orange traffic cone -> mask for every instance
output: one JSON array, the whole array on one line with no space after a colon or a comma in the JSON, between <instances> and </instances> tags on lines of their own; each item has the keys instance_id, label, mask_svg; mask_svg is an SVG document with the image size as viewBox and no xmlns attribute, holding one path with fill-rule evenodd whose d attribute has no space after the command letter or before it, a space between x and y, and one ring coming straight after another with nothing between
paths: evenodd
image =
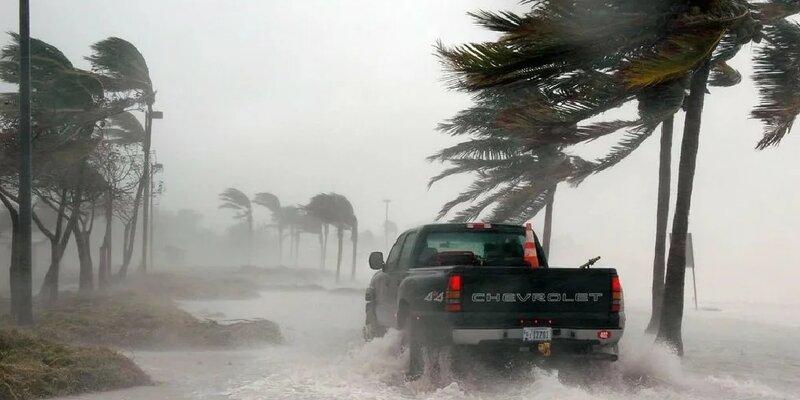
<instances>
[{"instance_id":1,"label":"orange traffic cone","mask_svg":"<svg viewBox=\"0 0 800 400\"><path fill-rule=\"evenodd\" d=\"M531 268L539 268L540 266L536 249L534 235L531 223L526 223L525 228L525 241L523 246L524 250L524 260L529 264Z\"/></svg>"}]
</instances>

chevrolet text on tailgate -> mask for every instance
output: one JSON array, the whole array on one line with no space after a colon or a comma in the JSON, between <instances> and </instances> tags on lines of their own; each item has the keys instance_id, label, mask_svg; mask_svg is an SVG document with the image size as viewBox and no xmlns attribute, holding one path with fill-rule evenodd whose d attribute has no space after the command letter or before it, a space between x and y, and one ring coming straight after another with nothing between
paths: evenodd
<instances>
[{"instance_id":1,"label":"chevrolet text on tailgate","mask_svg":"<svg viewBox=\"0 0 800 400\"><path fill-rule=\"evenodd\" d=\"M425 225L405 232L399 236L385 260L381 252L370 253L370 268L377 270L366 292L366 314L364 335L367 340L382 336L389 327L401 330L410 355L409 376L419 376L424 365L423 355L439 349L490 353L502 361L523 356L535 359L577 359L581 361L616 361L617 344L622 336L625 322L622 289L615 268L589 268L597 258L578 268L550 268L536 236L529 226L480 223Z\"/></svg>"}]
</instances>

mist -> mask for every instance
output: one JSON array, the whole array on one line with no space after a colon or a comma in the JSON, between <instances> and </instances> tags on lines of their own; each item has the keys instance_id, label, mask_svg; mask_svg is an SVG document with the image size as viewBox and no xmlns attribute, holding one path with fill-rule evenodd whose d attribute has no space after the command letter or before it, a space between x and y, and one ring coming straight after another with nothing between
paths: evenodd
<instances>
[{"instance_id":1,"label":"mist","mask_svg":"<svg viewBox=\"0 0 800 400\"><path fill-rule=\"evenodd\" d=\"M249 356L230 349L209 357L137 350L137 358L155 379L170 382L161 389L135 389L128 393L86 395L93 399L123 398L131 393L154 398L360 398L465 398L493 394L522 398L529 391L543 391L545 397L582 398L590 393L605 398L654 397L675 393L671 390L632 394L616 391L625 381L596 391L562 387L554 376L510 389L498 388L496 375L463 381L408 384L400 375L400 333L364 345L358 336L363 318L363 293L374 273L366 260L372 251L388 252L398 235L411 228L436 221L440 208L471 184L472 176L455 176L428 186L428 181L449 166L425 158L462 140L439 132L436 126L472 104L472 94L450 89L451 83L434 46L439 39L447 45L498 40L498 35L474 23L466 14L478 10L526 11L530 5L498 0L458 0L395 2L343 0L276 1L150 0L131 2L45 0L32 3L31 36L57 47L79 68L90 70L90 44L114 35L135 44L146 59L163 119L154 121L152 141L156 161L165 167L154 179L165 188L154 201L151 273L214 279L220 275L251 282L258 299L174 298L180 308L200 319L219 312L227 320L262 318L277 322L291 348L261 348ZM666 365L654 378L688 389L674 392L712 399L715 388L742 385L703 381L700 370L717 368L707 347L729 339L733 317L769 324L751 328L753 335L764 335L775 323L796 339L800 313L799 269L800 177L798 133L790 131L778 146L755 150L763 128L749 113L759 100L752 80L754 46L749 43L728 63L743 74L738 86L709 88L703 115L689 226L693 241L699 307L724 311L708 317L688 314L688 348L706 352L683 368L673 356L644 349L648 339L642 333L649 313L656 211L659 140L653 136L615 167L590 176L578 186L561 185L557 191L549 262L552 266L575 267L598 255L599 266L616 268L625 287L625 301L631 308L629 356L619 369L621 375ZM220 192L233 187L252 197L264 191L277 195L282 206L304 206L319 193L340 193L348 199L357 218L358 247L353 261L351 232L343 235L342 279L334 278L337 239L333 229L323 256L318 234L301 233L296 255L288 238L279 243L274 211L254 204L252 245L248 245L247 226L230 210L220 208ZM752 386L726 392L740 398L790 398L799 383L783 376L765 383L757 375ZM34 228L33 287L37 293L50 263L46 238ZM622 137L623 132L565 148L565 153L594 160ZM62 262L62 289L78 290L79 257L74 245L69 244ZM675 114L672 193L676 191L684 113ZM11 33L19 29L15 5L0 5L0 30ZM591 122L634 118L638 111L629 104L596 116ZM209 370L242 363L241 375L228 371L215 378L193 365L206 361ZM0 260L10 259L10 232L0 232ZM305 303L323 307L310 313L314 323L299 318ZM336 370L316 366L304 373L299 366L337 362L345 366ZM389 199L388 218L399 228L385 236L385 199ZM122 246L112 249L112 271L117 271L122 259ZM114 221L112 240L122 244L124 225ZM130 269L141 265L141 242L136 242ZM102 233L92 236L93 257L99 258ZM0 297L8 294L8 273L0 274ZM538 233L545 224L543 211L531 221ZM308 381L320 378L327 391L315 392ZM686 308L692 303L691 278L687 278ZM187 389L202 378L201 396ZM770 344L765 352L772 356L784 351ZM338 380L357 382L348 388L335 387ZM475 389L480 383L493 387L485 393ZM797 363L796 351L782 362ZM355 263L355 280L349 280L351 262ZM716 331L710 340L700 327ZM708 379L729 379L724 371ZM162 370L189 370L188 376ZM330 338L317 334L330 326ZM781 362L763 355L763 363ZM313 355L329 350L333 357ZM0 83L1 92L15 87ZM734 368L734 377L747 374Z\"/></svg>"}]
</instances>

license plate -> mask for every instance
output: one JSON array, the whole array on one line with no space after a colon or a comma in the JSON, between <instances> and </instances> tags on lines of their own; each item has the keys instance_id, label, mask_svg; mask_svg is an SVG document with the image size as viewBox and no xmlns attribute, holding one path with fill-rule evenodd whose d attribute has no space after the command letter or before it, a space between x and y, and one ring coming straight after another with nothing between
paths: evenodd
<instances>
[{"instance_id":1,"label":"license plate","mask_svg":"<svg viewBox=\"0 0 800 400\"><path fill-rule=\"evenodd\" d=\"M552 328L548 327L523 327L523 342L543 342L552 340Z\"/></svg>"}]
</instances>

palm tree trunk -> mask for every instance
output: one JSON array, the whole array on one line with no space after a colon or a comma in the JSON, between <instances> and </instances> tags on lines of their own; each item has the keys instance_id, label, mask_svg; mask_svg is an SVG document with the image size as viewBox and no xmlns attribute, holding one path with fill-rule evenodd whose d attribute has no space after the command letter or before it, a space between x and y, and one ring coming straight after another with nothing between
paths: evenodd
<instances>
[{"instance_id":1,"label":"palm tree trunk","mask_svg":"<svg viewBox=\"0 0 800 400\"><path fill-rule=\"evenodd\" d=\"M93 266L91 257L90 236L88 232L82 232L77 226L73 228L79 261L79 292L89 292L93 290Z\"/></svg>"},{"instance_id":2,"label":"palm tree trunk","mask_svg":"<svg viewBox=\"0 0 800 400\"><path fill-rule=\"evenodd\" d=\"M301 235L299 228L295 233L294 246L294 263L295 267L299 267L299 251Z\"/></svg>"},{"instance_id":3,"label":"palm tree trunk","mask_svg":"<svg viewBox=\"0 0 800 400\"><path fill-rule=\"evenodd\" d=\"M127 250L133 246L130 245L131 229L131 223L125 223L123 227L122 259L122 263L118 272L119 279L124 279L127 274L127 269L129 265L130 261L130 254Z\"/></svg>"},{"instance_id":4,"label":"palm tree trunk","mask_svg":"<svg viewBox=\"0 0 800 400\"><path fill-rule=\"evenodd\" d=\"M98 277L99 288L104 289L108 287L111 267L111 242L113 214L113 199L111 191L110 189L106 195L105 214L105 232L103 242L100 253L100 261Z\"/></svg>"},{"instance_id":5,"label":"palm tree trunk","mask_svg":"<svg viewBox=\"0 0 800 400\"><path fill-rule=\"evenodd\" d=\"M289 257L287 263L287 265L291 265L295 258L295 229L294 227L290 227L289 234L290 241L289 246L289 253L290 251Z\"/></svg>"},{"instance_id":6,"label":"palm tree trunk","mask_svg":"<svg viewBox=\"0 0 800 400\"><path fill-rule=\"evenodd\" d=\"M48 307L54 305L58 298L58 290L60 267L60 257L58 253L58 240L51 240L51 258L50 265L46 274L41 288L39 294L43 304Z\"/></svg>"},{"instance_id":7,"label":"palm tree trunk","mask_svg":"<svg viewBox=\"0 0 800 400\"><path fill-rule=\"evenodd\" d=\"M671 241L668 256L661 319L657 337L658 341L663 342L673 347L679 355L683 355L683 346L681 333L684 297L684 287L686 256L686 235L688 231L689 216L698 148L701 120L705 94L709 72L709 63L705 62L693 75L688 99L679 165L675 213L673 219Z\"/></svg>"},{"instance_id":8,"label":"palm tree trunk","mask_svg":"<svg viewBox=\"0 0 800 400\"><path fill-rule=\"evenodd\" d=\"M248 233L247 265L249 266L252 265L254 246L254 238L253 221L252 210L250 210L247 217Z\"/></svg>"},{"instance_id":9,"label":"palm tree trunk","mask_svg":"<svg viewBox=\"0 0 800 400\"><path fill-rule=\"evenodd\" d=\"M350 280L355 281L356 266L357 260L357 255L358 233L358 226L357 222L352 225L352 236L351 234L352 242L352 259L351 276Z\"/></svg>"},{"instance_id":10,"label":"palm tree trunk","mask_svg":"<svg viewBox=\"0 0 800 400\"><path fill-rule=\"evenodd\" d=\"M654 333L658 330L664 291L666 240L666 235L668 223L671 177L671 159L673 128L673 117L669 117L662 124L660 148L656 228L652 282L651 319L646 329L646 333Z\"/></svg>"},{"instance_id":11,"label":"palm tree trunk","mask_svg":"<svg viewBox=\"0 0 800 400\"><path fill-rule=\"evenodd\" d=\"M544 253L546 258L549 258L549 253L552 231L552 225L554 202L554 197L557 186L555 183L548 191L548 195L546 207L545 212L545 218L543 234L543 240L542 245Z\"/></svg>"},{"instance_id":12,"label":"palm tree trunk","mask_svg":"<svg viewBox=\"0 0 800 400\"><path fill-rule=\"evenodd\" d=\"M340 277L340 271L342 259L343 247L343 232L344 228L341 226L337 226L338 249L337 256L337 261L336 272L335 279L338 284Z\"/></svg>"},{"instance_id":13,"label":"palm tree trunk","mask_svg":"<svg viewBox=\"0 0 800 400\"><path fill-rule=\"evenodd\" d=\"M46 306L52 306L57 302L58 298L60 266L65 250L73 231L73 226L76 222L76 216L72 216L62 234L57 228L56 233L60 233L51 238L51 260L50 265L46 274L41 288L39 294Z\"/></svg>"},{"instance_id":14,"label":"palm tree trunk","mask_svg":"<svg viewBox=\"0 0 800 400\"><path fill-rule=\"evenodd\" d=\"M323 232L321 229L318 235L318 239L320 250L321 257L320 264L320 269L324 269L324 260L325 256L324 251L324 243Z\"/></svg>"},{"instance_id":15,"label":"palm tree trunk","mask_svg":"<svg viewBox=\"0 0 800 400\"><path fill-rule=\"evenodd\" d=\"M120 279L124 279L127 274L128 268L132 260L136 234L136 230L139 206L143 193L144 188L140 181L140 184L137 190L132 208L132 216L130 220L126 225L125 245L123 247L123 261L120 270L118 274Z\"/></svg>"},{"instance_id":16,"label":"palm tree trunk","mask_svg":"<svg viewBox=\"0 0 800 400\"><path fill-rule=\"evenodd\" d=\"M279 225L278 230L278 266L282 265L283 253L283 227Z\"/></svg>"},{"instance_id":17,"label":"palm tree trunk","mask_svg":"<svg viewBox=\"0 0 800 400\"><path fill-rule=\"evenodd\" d=\"M324 238L322 246L321 265L321 269L324 270L325 268L325 264L327 253L327 247L329 235L329 225L327 224L323 224L323 230Z\"/></svg>"}]
</instances>

